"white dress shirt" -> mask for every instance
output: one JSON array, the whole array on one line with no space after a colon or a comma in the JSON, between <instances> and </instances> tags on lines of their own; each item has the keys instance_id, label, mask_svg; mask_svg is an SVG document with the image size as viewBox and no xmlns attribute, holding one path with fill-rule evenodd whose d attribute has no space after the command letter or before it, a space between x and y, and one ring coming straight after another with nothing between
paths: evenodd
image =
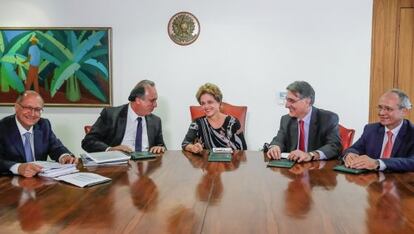
<instances>
[{"instance_id":1,"label":"white dress shirt","mask_svg":"<svg viewBox=\"0 0 414 234\"><path fill-rule=\"evenodd\" d=\"M24 134L27 132L31 133L30 136L30 142L33 158L34 161L36 161L34 149L34 143L33 126L28 130L25 129L15 117L16 124L18 128L19 133L21 137L23 145L25 144L25 138ZM19 167L21 163L15 163L10 169L10 170L13 174L18 175L18 167Z\"/></svg>"},{"instance_id":2,"label":"white dress shirt","mask_svg":"<svg viewBox=\"0 0 414 234\"><path fill-rule=\"evenodd\" d=\"M121 144L124 145L128 146L133 150L135 150L135 143L137 128L138 121L137 118L140 117L142 118L142 151L147 151L149 150L149 146L147 130L147 126L145 116L140 116L136 114L133 110L131 106L131 104L128 105L128 110L126 128L123 139Z\"/></svg>"},{"instance_id":3,"label":"white dress shirt","mask_svg":"<svg viewBox=\"0 0 414 234\"><path fill-rule=\"evenodd\" d=\"M34 141L33 126L31 126L29 130L26 130L20 123L17 119L17 116L15 119L18 130L22 140L23 146L25 143L25 138L24 134L27 132L30 132L30 141L33 158L34 161L36 161L34 146ZM10 170L13 174L18 175L18 169L21 163L15 163L10 169ZM66 155L71 155L67 153L61 154L58 161L60 161L61 158Z\"/></svg>"},{"instance_id":4,"label":"white dress shirt","mask_svg":"<svg viewBox=\"0 0 414 234\"><path fill-rule=\"evenodd\" d=\"M309 128L311 120L312 111L312 107L311 107L309 112L307 113L303 119L298 119L298 140L297 149L299 149L300 133L299 120L303 120L304 124L304 132L305 130L304 138L305 148L305 152L308 152L309 131ZM320 157L319 158L320 160L324 160L326 159L326 155L322 151L318 150L316 150L318 153Z\"/></svg>"},{"instance_id":5,"label":"white dress shirt","mask_svg":"<svg viewBox=\"0 0 414 234\"><path fill-rule=\"evenodd\" d=\"M380 157L382 156L387 142L388 141L388 137L387 132L390 131L393 133L392 138L392 144L394 147L395 140L402 126L404 121L401 121L401 122L398 126L391 130L384 126L385 130L383 141L382 148L381 152ZM384 162L380 159L378 159L380 167L379 168L380 171L382 171L386 169L386 166Z\"/></svg>"}]
</instances>

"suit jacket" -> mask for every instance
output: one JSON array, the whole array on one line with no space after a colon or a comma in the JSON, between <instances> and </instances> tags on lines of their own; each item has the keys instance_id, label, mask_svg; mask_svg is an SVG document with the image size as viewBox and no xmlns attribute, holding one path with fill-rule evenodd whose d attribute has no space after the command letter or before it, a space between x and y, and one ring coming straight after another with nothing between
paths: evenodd
<instances>
[{"instance_id":1,"label":"suit jacket","mask_svg":"<svg viewBox=\"0 0 414 234\"><path fill-rule=\"evenodd\" d=\"M126 126L128 109L128 104L116 107L105 108L101 111L100 116L92 127L91 131L88 133L82 141L82 148L88 152L94 152L105 151L109 147L117 146L121 144L126 130ZM162 133L161 119L157 116L153 114L145 116L146 121L149 147L158 146L165 146Z\"/></svg>"},{"instance_id":2,"label":"suit jacket","mask_svg":"<svg viewBox=\"0 0 414 234\"><path fill-rule=\"evenodd\" d=\"M342 148L339 134L338 125L339 118L336 113L312 107L312 111L308 136L308 146L307 148L309 152L319 150L323 152L328 159L330 159L338 156ZM290 152L297 149L298 139L298 128L297 119L288 115L285 115L281 117L280 128L277 134L270 143L270 145L278 145L282 152Z\"/></svg>"},{"instance_id":3,"label":"suit jacket","mask_svg":"<svg viewBox=\"0 0 414 234\"><path fill-rule=\"evenodd\" d=\"M381 159L385 164L387 170L398 171L414 171L414 125L408 120L404 120L401 128L394 142L391 154L391 158L387 159ZM349 153L355 153L361 155L367 155L372 158L376 159L380 159L385 131L385 127L379 123L372 123L365 126L362 136L349 148L344 152L344 156Z\"/></svg>"},{"instance_id":4,"label":"suit jacket","mask_svg":"<svg viewBox=\"0 0 414 234\"><path fill-rule=\"evenodd\" d=\"M23 142L15 120L15 115L11 115L6 117L0 121L0 173L10 173L10 168L17 163L25 163L26 161ZM41 118L33 127L34 155L36 160L47 160L48 154L53 160L57 161L61 155L66 153L71 154L71 153L61 142L55 135L52 130L50 122L46 119Z\"/></svg>"}]
</instances>

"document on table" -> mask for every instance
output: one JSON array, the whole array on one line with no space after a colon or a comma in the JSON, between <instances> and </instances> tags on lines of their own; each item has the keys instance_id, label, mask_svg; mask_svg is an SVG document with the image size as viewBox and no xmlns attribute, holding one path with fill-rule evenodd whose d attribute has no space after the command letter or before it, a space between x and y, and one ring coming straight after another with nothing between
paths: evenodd
<instances>
[{"instance_id":1,"label":"document on table","mask_svg":"<svg viewBox=\"0 0 414 234\"><path fill-rule=\"evenodd\" d=\"M84 172L80 172L80 173L71 174L58 177L54 178L59 181L63 181L77 186L80 187L85 187L92 186L98 184L107 182L112 180L110 178L106 177L93 173Z\"/></svg>"},{"instance_id":2,"label":"document on table","mask_svg":"<svg viewBox=\"0 0 414 234\"><path fill-rule=\"evenodd\" d=\"M290 153L281 153L281 158L284 159L288 159L288 157Z\"/></svg>"},{"instance_id":3,"label":"document on table","mask_svg":"<svg viewBox=\"0 0 414 234\"><path fill-rule=\"evenodd\" d=\"M87 156L97 163L117 162L122 161L128 161L130 158L130 156L123 153L119 151L107 151L105 152L85 153Z\"/></svg>"},{"instance_id":4,"label":"document on table","mask_svg":"<svg viewBox=\"0 0 414 234\"><path fill-rule=\"evenodd\" d=\"M122 165L120 166L127 165L128 163L128 161L117 161L113 162L99 163L95 162L93 159L89 158L87 154L80 154L82 160L83 166L88 167L105 166L115 166Z\"/></svg>"},{"instance_id":5,"label":"document on table","mask_svg":"<svg viewBox=\"0 0 414 234\"><path fill-rule=\"evenodd\" d=\"M42 170L39 174L39 176L48 177L56 177L73 173L80 171L76 168L76 164L61 164L56 162L46 161L36 161L32 163L34 163L41 166Z\"/></svg>"}]
</instances>

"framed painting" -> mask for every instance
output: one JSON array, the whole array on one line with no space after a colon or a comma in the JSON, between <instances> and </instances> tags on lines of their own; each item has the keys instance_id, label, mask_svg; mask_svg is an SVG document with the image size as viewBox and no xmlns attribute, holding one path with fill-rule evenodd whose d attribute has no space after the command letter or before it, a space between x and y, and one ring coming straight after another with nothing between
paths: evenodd
<instances>
[{"instance_id":1,"label":"framed painting","mask_svg":"<svg viewBox=\"0 0 414 234\"><path fill-rule=\"evenodd\" d=\"M70 28L20 28L0 27L0 105L13 105L19 93L25 90L35 90L43 97L46 106L99 107L112 106L111 32L111 28L105 27L88 28L84 27Z\"/></svg>"}]
</instances>

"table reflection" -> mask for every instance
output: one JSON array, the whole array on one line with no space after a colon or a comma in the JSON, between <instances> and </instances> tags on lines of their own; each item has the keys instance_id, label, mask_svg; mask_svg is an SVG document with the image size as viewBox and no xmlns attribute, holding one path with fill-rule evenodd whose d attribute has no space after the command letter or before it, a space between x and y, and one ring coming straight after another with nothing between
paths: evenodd
<instances>
[{"instance_id":1,"label":"table reflection","mask_svg":"<svg viewBox=\"0 0 414 234\"><path fill-rule=\"evenodd\" d=\"M130 183L130 193L133 204L135 207L144 212L147 212L155 209L158 201L159 192L157 186L150 176L161 166L162 158L163 157L159 157L155 160L141 161L130 161L131 169L129 173Z\"/></svg>"},{"instance_id":2,"label":"table reflection","mask_svg":"<svg viewBox=\"0 0 414 234\"><path fill-rule=\"evenodd\" d=\"M21 188L21 192L19 198L17 206L17 214L20 225L23 231L32 232L37 230L41 228L45 222L45 218L44 209L40 200L37 199L36 193L36 189L40 189L44 186L51 185L57 183L54 180L37 177L31 178L27 178L19 176L14 176L10 183L15 187Z\"/></svg>"},{"instance_id":3,"label":"table reflection","mask_svg":"<svg viewBox=\"0 0 414 234\"><path fill-rule=\"evenodd\" d=\"M336 176L337 174L329 168L325 168L326 162L324 161L312 161L314 162L298 163L289 169L272 167L271 170L279 173L290 179L290 180L284 193L284 209L286 214L291 217L301 219L305 218L311 209L313 204L312 193L312 188L318 186L323 188L326 190L333 190L337 184Z\"/></svg>"},{"instance_id":4,"label":"table reflection","mask_svg":"<svg viewBox=\"0 0 414 234\"><path fill-rule=\"evenodd\" d=\"M237 170L239 167L241 162L246 162L247 160L245 151L234 151L232 155L232 160L229 162L208 162L208 151L203 151L201 155L191 153L183 150L183 155L187 158L193 167L202 169L204 172L196 189L197 197L200 201L208 202L209 201L213 204L218 203L221 199L223 194L224 188L221 177L221 173Z\"/></svg>"}]
</instances>

